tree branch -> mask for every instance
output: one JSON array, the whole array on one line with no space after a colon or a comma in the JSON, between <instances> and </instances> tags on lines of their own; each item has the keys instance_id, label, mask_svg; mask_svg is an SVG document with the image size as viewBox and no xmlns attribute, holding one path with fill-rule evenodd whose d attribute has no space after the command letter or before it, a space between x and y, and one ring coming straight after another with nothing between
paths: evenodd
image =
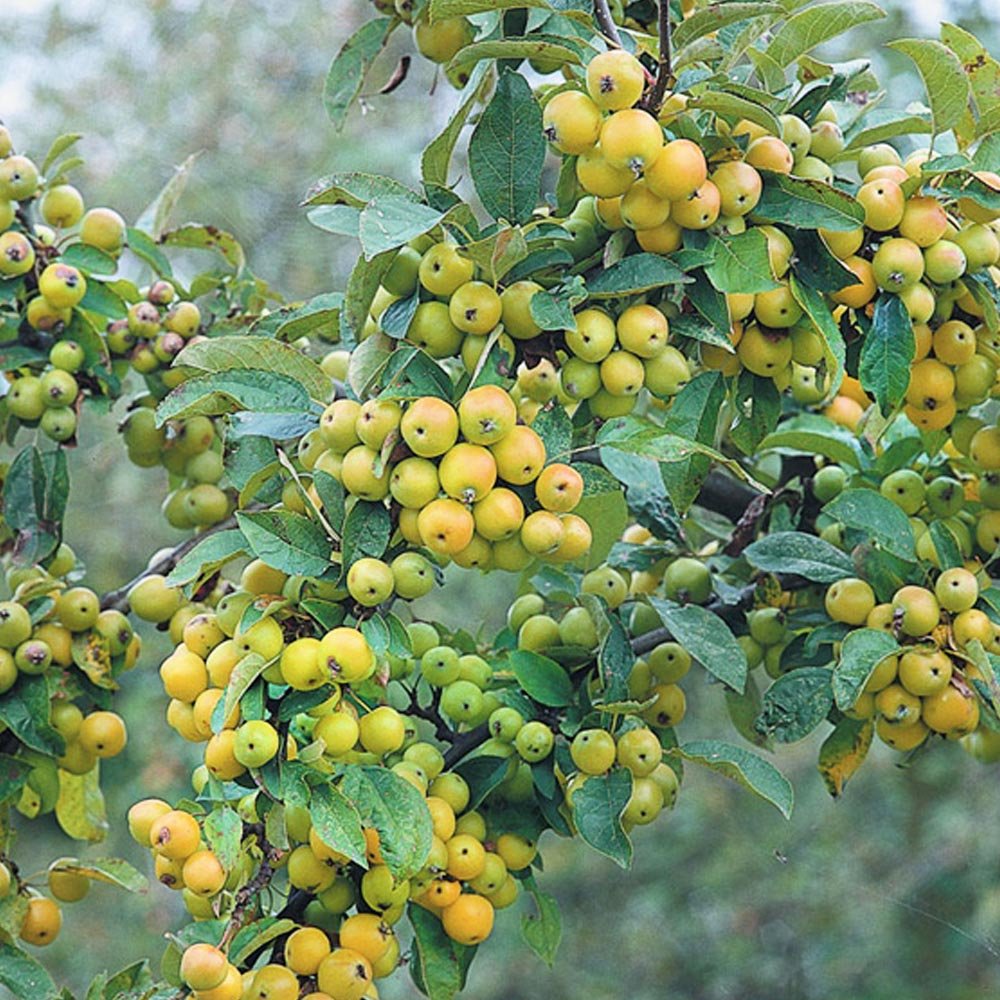
<instances>
[{"instance_id":1,"label":"tree branch","mask_svg":"<svg viewBox=\"0 0 1000 1000\"><path fill-rule=\"evenodd\" d=\"M610 10L608 0L594 0L594 13L601 30L606 37L615 47L622 48L622 40Z\"/></svg>"},{"instance_id":2,"label":"tree branch","mask_svg":"<svg viewBox=\"0 0 1000 1000\"><path fill-rule=\"evenodd\" d=\"M204 539L216 533L236 527L237 523L235 514L187 539L172 549L125 584L118 588L105 594L101 602L102 609L128 610L128 591L143 579L152 575L167 575L187 553L193 549ZM257 509L255 506L246 509Z\"/></svg>"},{"instance_id":3,"label":"tree branch","mask_svg":"<svg viewBox=\"0 0 1000 1000\"><path fill-rule=\"evenodd\" d=\"M473 750L485 743L490 735L488 725L484 723L459 736L444 755L444 768L449 769L461 760Z\"/></svg>"},{"instance_id":4,"label":"tree branch","mask_svg":"<svg viewBox=\"0 0 1000 1000\"><path fill-rule=\"evenodd\" d=\"M663 103L668 87L673 81L669 0L658 0L659 61L655 81L646 103L647 110L654 115L658 114Z\"/></svg>"}]
</instances>

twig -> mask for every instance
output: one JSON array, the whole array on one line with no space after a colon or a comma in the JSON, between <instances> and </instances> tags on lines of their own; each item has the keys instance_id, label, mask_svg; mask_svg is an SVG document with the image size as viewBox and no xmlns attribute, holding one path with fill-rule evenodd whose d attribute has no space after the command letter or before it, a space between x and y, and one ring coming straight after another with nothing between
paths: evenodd
<instances>
[{"instance_id":1,"label":"twig","mask_svg":"<svg viewBox=\"0 0 1000 1000\"><path fill-rule=\"evenodd\" d=\"M735 601L723 602L719 597L704 605L705 610L711 611L728 624L732 625L741 621L746 611L751 608L757 585L752 583L742 588ZM633 652L640 656L649 652L662 642L671 641L674 637L670 629L665 627L660 627L645 633L632 640L631 645ZM796 590L803 589L811 585L810 581L798 576L779 574L778 579L783 590Z\"/></svg>"},{"instance_id":2,"label":"twig","mask_svg":"<svg viewBox=\"0 0 1000 1000\"><path fill-rule=\"evenodd\" d=\"M595 16L602 32L615 47L622 48L622 40L610 10L608 0L594 0L594 8Z\"/></svg>"},{"instance_id":3,"label":"twig","mask_svg":"<svg viewBox=\"0 0 1000 1000\"><path fill-rule=\"evenodd\" d=\"M414 715L434 725L436 737L444 742L455 743L457 738L455 733L446 723L440 713L440 704L441 688L433 688L431 703L427 706L420 705L417 699L415 690L408 690L409 704L406 709L407 714Z\"/></svg>"},{"instance_id":4,"label":"twig","mask_svg":"<svg viewBox=\"0 0 1000 1000\"><path fill-rule=\"evenodd\" d=\"M671 42L671 28L669 4L669 0L658 0L658 15L659 57L656 78L645 105L651 114L657 115L663 103L668 87L673 81Z\"/></svg>"},{"instance_id":5,"label":"twig","mask_svg":"<svg viewBox=\"0 0 1000 1000\"><path fill-rule=\"evenodd\" d=\"M458 737L452 745L444 755L444 768L449 769L459 762L473 750L485 743L490 735L488 725L484 723Z\"/></svg>"},{"instance_id":6,"label":"twig","mask_svg":"<svg viewBox=\"0 0 1000 1000\"><path fill-rule=\"evenodd\" d=\"M102 609L113 609L126 611L128 607L128 591L146 577L153 575L166 575L179 563L181 559L204 539L216 533L235 527L237 523L235 514L187 539L172 549L125 584L118 588L105 594L101 602ZM259 505L253 505L246 510L260 509Z\"/></svg>"}]
</instances>

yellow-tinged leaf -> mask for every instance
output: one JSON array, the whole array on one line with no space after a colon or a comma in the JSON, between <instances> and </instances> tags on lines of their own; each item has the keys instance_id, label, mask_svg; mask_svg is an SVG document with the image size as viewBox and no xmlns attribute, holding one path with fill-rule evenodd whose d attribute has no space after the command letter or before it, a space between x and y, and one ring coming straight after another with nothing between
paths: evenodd
<instances>
[{"instance_id":1,"label":"yellow-tinged leaf","mask_svg":"<svg viewBox=\"0 0 1000 1000\"><path fill-rule=\"evenodd\" d=\"M119 687L112 677L112 661L109 640L95 632L86 632L73 637L72 652L74 662L96 686L109 690L115 690Z\"/></svg>"},{"instance_id":2,"label":"yellow-tinged leaf","mask_svg":"<svg viewBox=\"0 0 1000 1000\"><path fill-rule=\"evenodd\" d=\"M16 939L18 936L28 909L28 897L22 894L11 892L8 896L0 900L0 930Z\"/></svg>"},{"instance_id":3,"label":"yellow-tinged leaf","mask_svg":"<svg viewBox=\"0 0 1000 1000\"><path fill-rule=\"evenodd\" d=\"M818 761L818 768L826 786L832 797L839 798L845 787L864 761L872 742L874 727L870 720L857 720L844 717L821 745Z\"/></svg>"},{"instance_id":4,"label":"yellow-tinged leaf","mask_svg":"<svg viewBox=\"0 0 1000 1000\"><path fill-rule=\"evenodd\" d=\"M105 837L108 827L104 799L100 788L99 775L100 765L96 764L92 770L82 775L76 775L62 769L59 770L60 791L55 810L57 819L64 832L75 839L100 842Z\"/></svg>"}]
</instances>

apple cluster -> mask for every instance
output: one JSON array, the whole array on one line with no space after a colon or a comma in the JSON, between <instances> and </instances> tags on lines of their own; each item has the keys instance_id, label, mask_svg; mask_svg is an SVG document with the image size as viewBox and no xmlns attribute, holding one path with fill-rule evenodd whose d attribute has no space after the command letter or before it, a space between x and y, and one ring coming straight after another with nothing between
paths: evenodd
<instances>
[{"instance_id":1,"label":"apple cluster","mask_svg":"<svg viewBox=\"0 0 1000 1000\"><path fill-rule=\"evenodd\" d=\"M537 558L558 562L577 560L590 549L591 531L587 522L572 512L583 495L584 479L570 464L546 462L545 442L532 427L518 423L517 407L509 393L499 386L483 385L465 392L456 407L439 397L425 396L410 401L338 399L329 405L321 417L319 429L303 438L299 456L306 470L327 472L341 482L348 495L369 501L390 501L399 508L398 527L404 540L465 568L520 570ZM422 596L434 583L431 573L407 574L401 590L400 575L419 555L405 552L391 567L374 559L361 559L348 570L348 589L359 603L376 606L394 593L407 598Z\"/></svg>"}]
</instances>

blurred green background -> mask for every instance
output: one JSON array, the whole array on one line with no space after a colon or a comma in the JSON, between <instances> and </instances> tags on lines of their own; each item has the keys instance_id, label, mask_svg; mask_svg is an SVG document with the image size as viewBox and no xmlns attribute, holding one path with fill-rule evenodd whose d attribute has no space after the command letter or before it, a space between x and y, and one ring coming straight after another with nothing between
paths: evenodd
<instances>
[{"instance_id":1,"label":"blurred green background","mask_svg":"<svg viewBox=\"0 0 1000 1000\"><path fill-rule=\"evenodd\" d=\"M975 764L955 748L942 748L908 771L897 770L889 754L877 751L840 802L829 801L814 767L816 745L811 742L782 752L780 762L797 786L798 806L790 822L733 785L690 769L675 813L636 835L636 865L627 874L578 845L545 841L543 886L563 903L564 941L556 968L549 972L519 941L519 913L506 911L473 968L467 995L482 1000L609 998L711 1000L853 997L862 1000L971 1000L1000 994L1000 886L995 835L1000 819L995 772ZM329 60L371 8L362 0L297 0L279 5L252 0L1 0L0 113L22 147L40 156L59 132L82 131L87 165L76 177L90 204L111 203L133 219L188 154L202 152L176 218L220 224L242 239L254 269L293 299L342 286L357 248L311 229L297 206L312 179L332 170L365 169L416 181L421 148L445 120L455 95L424 61L415 58L408 81L391 97L371 96L340 135L327 122L319 98ZM107 590L140 571L152 549L178 540L157 513L165 475L130 467L110 428L92 416L72 460L74 499L67 535L89 566L91 586ZM139 797L184 795L198 749L181 743L162 721L166 703L155 669L164 639L153 632L139 668L125 678L123 703L131 734L127 751L104 768L111 830L103 845L75 846L45 820L26 826L18 851L30 871L61 854L121 854L149 872L149 859L124 833L124 811ZM78 991L98 971L161 952L163 932L181 921L177 897L158 887L139 899L97 885L85 902L67 909L64 934L44 955L63 983ZM1000 19L994 3L890 2L886 21L855 32L823 54L836 58L870 57L877 63L893 105L920 98L920 87L904 60L878 48L887 39L932 33L939 18L957 21L1000 50ZM426 613L456 624L497 620L511 581L462 576L449 595L431 597ZM720 731L725 719L718 690L691 680L685 738ZM410 43L401 32L368 89L376 91ZM390 1000L414 995L403 975L381 990ZM454 592L461 590L462 618L456 622Z\"/></svg>"}]
</instances>

